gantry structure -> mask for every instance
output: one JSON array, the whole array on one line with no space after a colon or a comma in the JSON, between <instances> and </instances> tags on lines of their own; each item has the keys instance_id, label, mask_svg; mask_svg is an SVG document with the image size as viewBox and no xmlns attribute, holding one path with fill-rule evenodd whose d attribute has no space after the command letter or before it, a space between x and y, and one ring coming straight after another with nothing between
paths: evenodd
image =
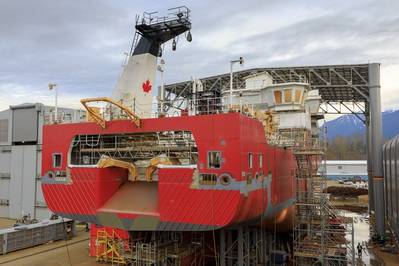
<instances>
[{"instance_id":1,"label":"gantry structure","mask_svg":"<svg viewBox=\"0 0 399 266\"><path fill-rule=\"evenodd\" d=\"M371 63L367 64L335 65L289 67L256 68L233 72L233 89L245 89L245 78L254 74L267 73L272 76L275 83L281 83L294 82L298 80L306 80L309 84L311 89L318 90L322 100L322 104L320 108L320 114L352 114L359 118L366 126L367 152L367 162L369 182L369 197L370 211L375 214L376 221L375 228L378 235L383 236L385 231L384 212L384 189L382 161L382 146L383 142L382 129L380 67L380 63ZM193 91L193 82L190 80L182 82L171 84L165 86L165 108L182 108L191 99ZM230 73L200 78L204 92L217 97L223 96L223 92L230 90Z\"/></svg>"}]
</instances>

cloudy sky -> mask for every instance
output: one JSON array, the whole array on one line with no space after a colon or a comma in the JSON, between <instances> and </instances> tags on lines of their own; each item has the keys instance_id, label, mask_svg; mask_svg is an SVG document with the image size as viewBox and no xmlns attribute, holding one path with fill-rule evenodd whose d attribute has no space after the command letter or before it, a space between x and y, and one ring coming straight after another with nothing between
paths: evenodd
<instances>
[{"instance_id":1,"label":"cloudy sky","mask_svg":"<svg viewBox=\"0 0 399 266\"><path fill-rule=\"evenodd\" d=\"M243 55L246 60L245 68L279 66L315 65L378 62L382 63L382 105L385 110L399 107L399 1L341 0L328 1L300 0L285 1L279 0L179 1L104 0L0 0L0 110L5 109L10 105L28 102L54 103L54 96L47 89L48 81L59 83L60 105L78 107L80 97L110 96L120 72L124 52L129 50L134 31L133 26L135 15L145 11L162 10L183 4L192 8L193 42L189 44L181 39L175 52L167 45L164 54L167 63L165 76L168 83L182 81L195 77L202 77L228 72L229 60Z\"/></svg>"}]
</instances>

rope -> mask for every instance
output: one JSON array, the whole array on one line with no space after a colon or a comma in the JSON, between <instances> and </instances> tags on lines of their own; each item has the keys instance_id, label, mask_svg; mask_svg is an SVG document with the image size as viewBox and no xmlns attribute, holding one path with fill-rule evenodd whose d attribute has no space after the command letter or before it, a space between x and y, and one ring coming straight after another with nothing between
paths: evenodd
<instances>
[{"instance_id":1,"label":"rope","mask_svg":"<svg viewBox=\"0 0 399 266\"><path fill-rule=\"evenodd\" d=\"M276 227L277 216L278 215L274 214L274 251L276 251L277 244L276 241L276 229L277 225ZM273 261L273 265L275 265L276 255L274 255Z\"/></svg>"},{"instance_id":2,"label":"rope","mask_svg":"<svg viewBox=\"0 0 399 266\"><path fill-rule=\"evenodd\" d=\"M67 252L69 265L72 266L71 258L68 245L68 232L67 232L65 223L63 217L61 217L62 221L65 234L65 245Z\"/></svg>"},{"instance_id":3,"label":"rope","mask_svg":"<svg viewBox=\"0 0 399 266\"><path fill-rule=\"evenodd\" d=\"M212 229L213 241L215 257L215 260L216 266L220 265L219 264L218 257L216 245L215 228L215 220L214 207L215 203L214 198L214 191L216 190L212 190L212 215L213 225Z\"/></svg>"}]
</instances>

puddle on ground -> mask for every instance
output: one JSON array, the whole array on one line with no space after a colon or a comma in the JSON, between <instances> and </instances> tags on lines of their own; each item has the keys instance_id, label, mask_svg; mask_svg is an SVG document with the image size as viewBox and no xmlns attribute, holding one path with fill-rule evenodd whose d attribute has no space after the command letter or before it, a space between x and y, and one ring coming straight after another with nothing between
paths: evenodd
<instances>
[{"instance_id":1,"label":"puddle on ground","mask_svg":"<svg viewBox=\"0 0 399 266\"><path fill-rule=\"evenodd\" d=\"M341 212L344 216L353 218L354 224L354 245L356 257L356 265L366 265L375 266L382 265L372 252L367 249L368 243L370 238L369 215L368 213L357 213L343 210L339 212ZM363 247L363 251L361 259L359 257L357 251L357 246L359 242ZM349 234L346 238L350 241L352 241L351 237Z\"/></svg>"}]
</instances>

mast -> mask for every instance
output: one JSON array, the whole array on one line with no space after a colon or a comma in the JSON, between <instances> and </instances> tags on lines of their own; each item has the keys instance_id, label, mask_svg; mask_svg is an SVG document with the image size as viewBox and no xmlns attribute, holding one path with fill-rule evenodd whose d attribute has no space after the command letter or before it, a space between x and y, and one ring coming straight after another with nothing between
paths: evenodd
<instances>
[{"instance_id":1,"label":"mast","mask_svg":"<svg viewBox=\"0 0 399 266\"><path fill-rule=\"evenodd\" d=\"M157 58L162 56L162 45L168 41L173 39L172 50L176 50L177 40L178 36L188 31L186 38L190 43L192 39L190 29L191 29L190 10L184 6L168 9L168 15L162 17L157 15L157 12L149 13L145 12L141 17L137 16L135 28L136 30L131 49L126 63L123 68L122 73L112 94L113 99L121 102L126 106L130 107L136 113L142 117L150 117L153 110L152 102L153 100L153 85L155 80L157 65Z\"/></svg>"}]
</instances>

